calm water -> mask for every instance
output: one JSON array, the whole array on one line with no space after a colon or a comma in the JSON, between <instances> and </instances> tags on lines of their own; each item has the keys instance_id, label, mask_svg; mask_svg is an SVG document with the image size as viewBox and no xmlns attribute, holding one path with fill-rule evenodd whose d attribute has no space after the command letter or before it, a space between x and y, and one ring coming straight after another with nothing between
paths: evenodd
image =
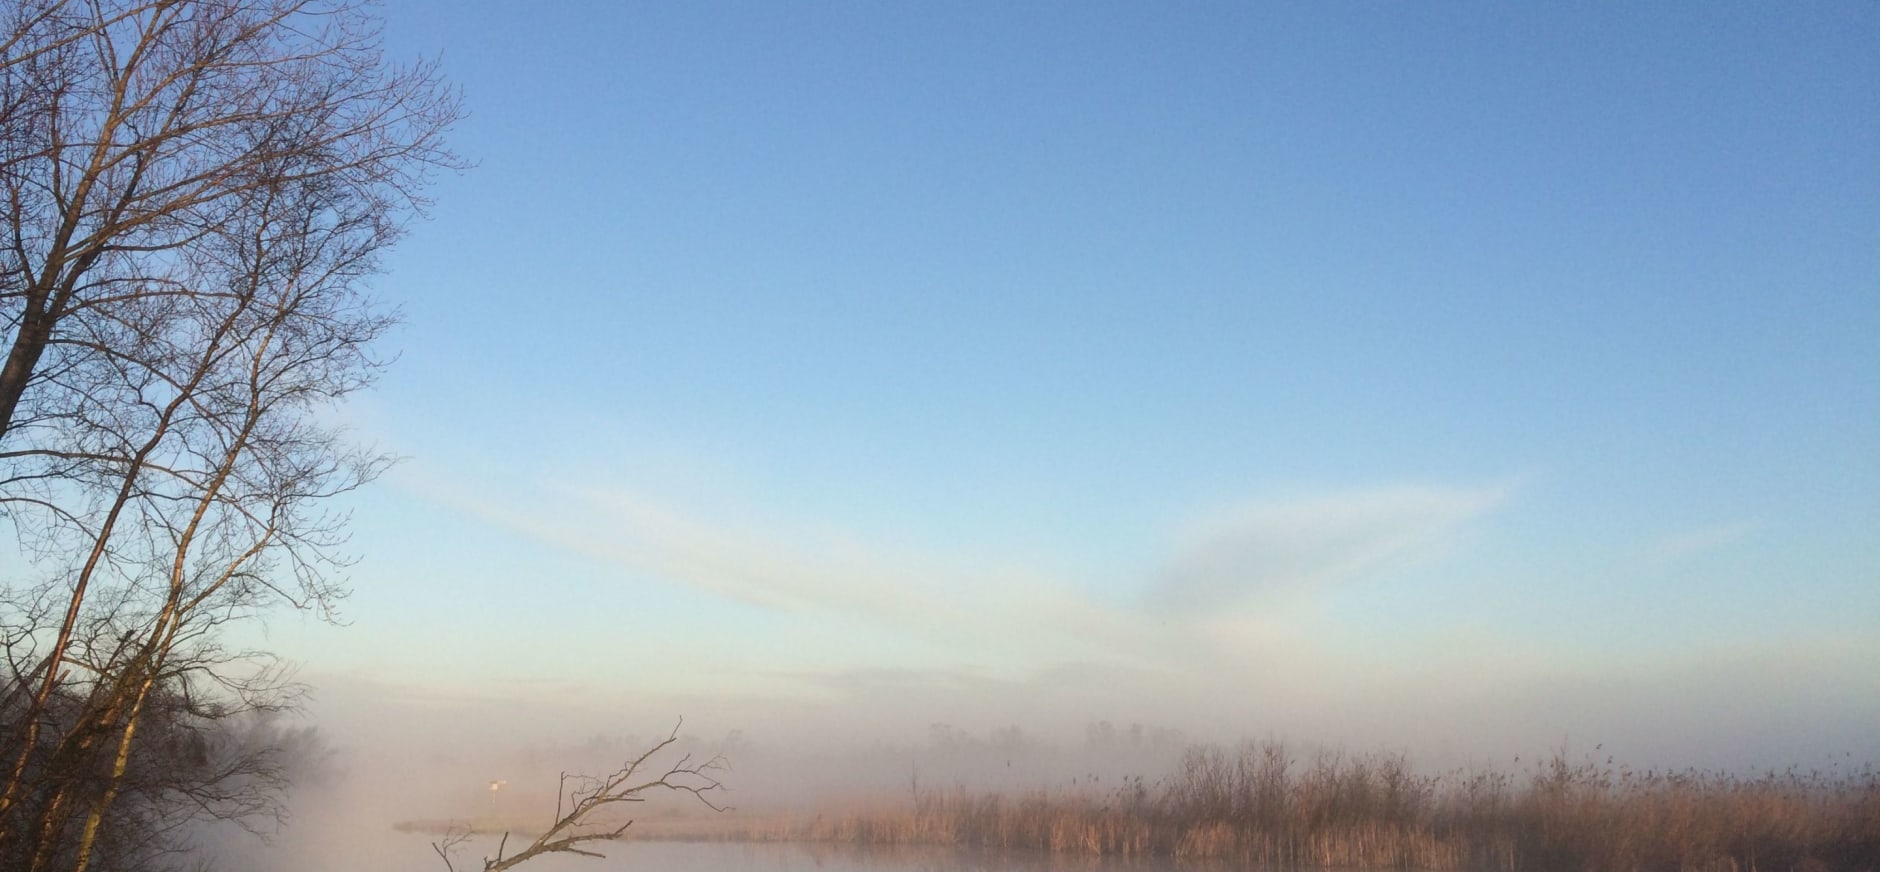
<instances>
[{"instance_id":1,"label":"calm water","mask_svg":"<svg viewBox=\"0 0 1880 872\"><path fill-rule=\"evenodd\" d=\"M1174 872L1175 866L1165 862L1046 856L1028 852L992 852L921 848L861 848L849 846L719 843L633 842L600 845L599 850L608 855L606 860L569 856L544 857L518 867L519 872L621 872L638 869L647 872ZM467 843L453 854L458 872L481 870L481 857L494 852L494 841ZM407 868L444 870L444 866L422 840L412 840L422 853L410 852L415 859L429 858L430 864ZM1217 870L1225 867L1191 866L1184 864L1181 870Z\"/></svg>"}]
</instances>

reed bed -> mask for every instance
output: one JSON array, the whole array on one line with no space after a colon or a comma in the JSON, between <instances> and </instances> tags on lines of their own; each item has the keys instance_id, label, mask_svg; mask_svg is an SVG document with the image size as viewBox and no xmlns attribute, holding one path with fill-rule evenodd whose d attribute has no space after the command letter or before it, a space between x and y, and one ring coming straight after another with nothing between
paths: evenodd
<instances>
[{"instance_id":1,"label":"reed bed","mask_svg":"<svg viewBox=\"0 0 1880 872\"><path fill-rule=\"evenodd\" d=\"M1880 775L1870 767L1849 773L1788 772L1749 777L1697 771L1657 772L1570 761L1561 753L1527 773L1464 772L1419 775L1401 755L1320 753L1301 761L1282 743L1268 742L1233 749L1191 748L1171 775L1152 784L1133 778L1117 789L997 794L952 790L915 790L911 799L850 812L722 830L716 838L1023 849L1069 855L1228 861L1247 867L1612 872L1812 872L1880 870Z\"/></svg>"}]
</instances>

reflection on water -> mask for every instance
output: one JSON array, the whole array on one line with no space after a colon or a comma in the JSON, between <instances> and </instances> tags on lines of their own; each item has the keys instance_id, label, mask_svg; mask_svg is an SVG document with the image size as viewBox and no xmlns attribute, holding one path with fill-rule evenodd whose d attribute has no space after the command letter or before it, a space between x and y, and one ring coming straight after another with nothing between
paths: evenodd
<instances>
[{"instance_id":1,"label":"reflection on water","mask_svg":"<svg viewBox=\"0 0 1880 872\"><path fill-rule=\"evenodd\" d=\"M1168 861L1055 855L1017 851L986 851L921 847L871 847L818 844L657 842L600 843L598 850L608 856L603 860L570 855L543 857L518 867L518 872L621 872L638 869L647 872L1168 872L1176 867ZM481 857L495 853L495 839L466 842L452 854L458 872L476 872L482 868ZM416 845L439 872L445 868L425 844ZM1182 864L1182 870L1214 870L1215 864Z\"/></svg>"}]
</instances>

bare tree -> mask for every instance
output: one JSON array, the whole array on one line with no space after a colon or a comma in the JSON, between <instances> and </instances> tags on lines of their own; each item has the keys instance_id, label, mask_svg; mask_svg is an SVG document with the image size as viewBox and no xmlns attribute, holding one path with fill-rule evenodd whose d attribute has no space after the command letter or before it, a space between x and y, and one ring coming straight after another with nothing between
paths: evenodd
<instances>
[{"instance_id":1,"label":"bare tree","mask_svg":"<svg viewBox=\"0 0 1880 872\"><path fill-rule=\"evenodd\" d=\"M389 323L362 303L352 288L361 250L345 235L309 230L295 200L304 190L260 209L240 236L216 236L206 258L226 284L216 292L149 301L132 329L116 328L97 340L100 346L136 350L136 369L121 364L128 355L98 356L58 374L73 389L70 410L35 421L36 448L6 456L51 465L59 473L26 480L47 483L28 504L60 507L37 532L79 547L46 551L77 555L65 575L72 591L28 715L62 682L78 682L88 703L76 726L51 746L52 771L84 771L86 757L101 752L110 761L100 790L81 801L70 780L55 786L34 827L35 868L44 868L69 819L79 821L75 867L82 870L129 761L144 704L181 661L201 663L219 625L252 613L277 594L299 605L328 608L339 593L329 578L343 537L339 519L320 513L319 500L354 488L376 476L385 459L346 448L335 436L309 423L311 404L343 396L373 371L363 347ZM14 757L15 774L38 748L28 743ZM23 733L32 740L36 720Z\"/></svg>"},{"instance_id":2,"label":"bare tree","mask_svg":"<svg viewBox=\"0 0 1880 872\"><path fill-rule=\"evenodd\" d=\"M595 858L606 858L591 846L598 842L619 840L626 835L634 820L609 814L622 807L646 801L653 792L686 793L715 812L727 809L714 801L714 794L724 789L717 776L726 766L719 755L698 763L687 753L665 766L651 765L653 760L677 742L680 721L666 737L604 777L562 773L558 787L556 815L553 824L515 854L505 854L509 833L503 835L495 857L483 859L483 872L501 872L546 854L565 853ZM431 846L451 872L456 872L450 853L468 839L469 831L453 830Z\"/></svg>"},{"instance_id":3,"label":"bare tree","mask_svg":"<svg viewBox=\"0 0 1880 872\"><path fill-rule=\"evenodd\" d=\"M139 725L165 694L221 693L236 710L278 706L278 685L243 686L237 663L217 642L218 628L280 602L329 614L342 589L344 521L321 504L375 478L388 459L353 447L314 418L319 409L370 383L383 366L370 347L394 320L364 295L363 284L416 208L429 170L457 164L441 140L460 108L431 66L391 67L381 61L375 20L346 0L35 0L0 13L0 308L9 346L0 373L0 508L31 563L8 574L0 626L9 674L1 676L0 861L19 868L87 867L140 754ZM68 718L48 718L56 700L76 706Z\"/></svg>"}]
</instances>

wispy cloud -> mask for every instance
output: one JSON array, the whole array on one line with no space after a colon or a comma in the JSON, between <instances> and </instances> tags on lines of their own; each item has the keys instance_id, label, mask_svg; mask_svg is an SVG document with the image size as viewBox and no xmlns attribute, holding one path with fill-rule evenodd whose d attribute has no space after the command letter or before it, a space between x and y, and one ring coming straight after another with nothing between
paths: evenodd
<instances>
[{"instance_id":1,"label":"wispy cloud","mask_svg":"<svg viewBox=\"0 0 1880 872\"><path fill-rule=\"evenodd\" d=\"M1194 525L1165 569L1155 578L1145 597L1150 606L1171 613L1198 613L1289 598L1384 571L1404 561L1424 555L1461 524L1483 513L1504 498L1506 488L1413 487L1376 490L1246 507Z\"/></svg>"},{"instance_id":2,"label":"wispy cloud","mask_svg":"<svg viewBox=\"0 0 1880 872\"><path fill-rule=\"evenodd\" d=\"M852 537L800 525L752 523L704 518L623 488L553 483L508 487L493 493L450 481L416 480L419 489L457 509L551 545L608 562L628 570L729 600L787 613L831 615L967 651L1044 662L1060 657L1147 650L1141 629L1126 616L1057 579L1019 570L955 565L940 557L874 548Z\"/></svg>"},{"instance_id":3,"label":"wispy cloud","mask_svg":"<svg viewBox=\"0 0 1880 872\"><path fill-rule=\"evenodd\" d=\"M1074 580L1039 572L957 565L939 557L873 548L850 537L781 524L756 526L697 516L628 489L553 483L487 495L460 486L426 488L456 507L542 541L716 596L785 612L832 615L932 642L958 654L961 664L992 664L1032 671L1077 662L1129 662L1149 669L1237 657L1248 639L1244 621L1225 646L1209 628L1225 608L1301 595L1382 572L1429 553L1450 532L1500 501L1506 488L1387 488L1247 507L1189 525L1189 534L1172 546L1163 570L1143 576L1134 600L1106 598Z\"/></svg>"}]
</instances>

